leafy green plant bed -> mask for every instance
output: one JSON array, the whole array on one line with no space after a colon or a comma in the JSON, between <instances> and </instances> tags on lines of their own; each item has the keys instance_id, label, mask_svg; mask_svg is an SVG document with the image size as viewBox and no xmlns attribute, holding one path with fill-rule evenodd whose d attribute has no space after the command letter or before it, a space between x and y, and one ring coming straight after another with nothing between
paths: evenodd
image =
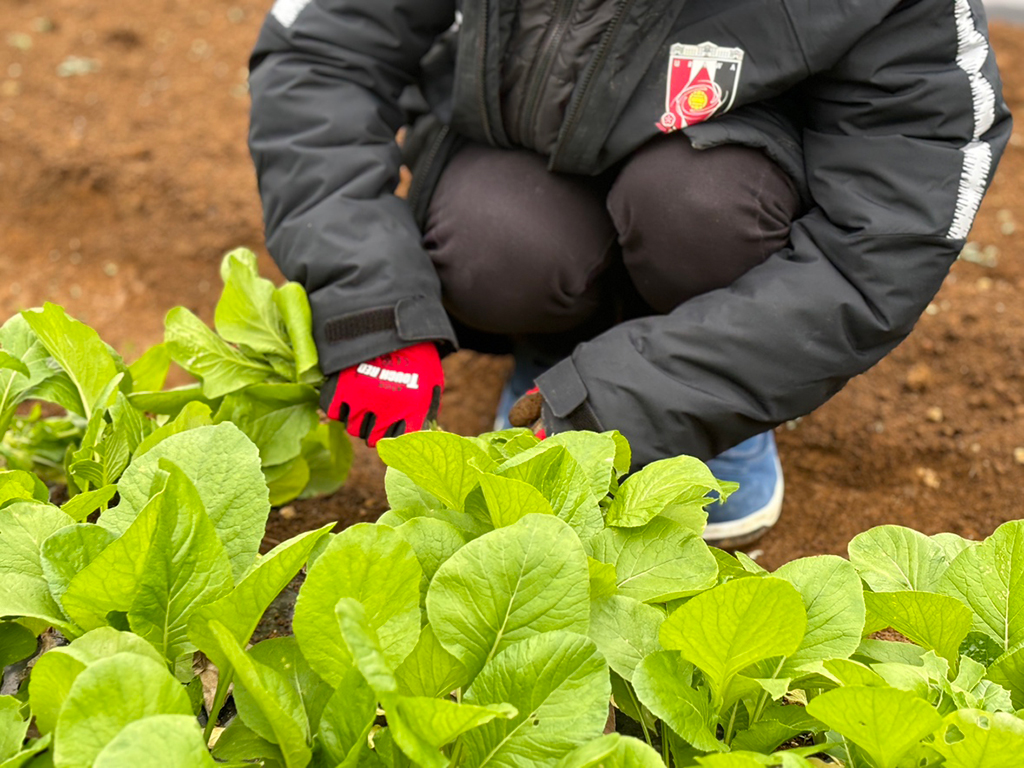
<instances>
[{"instance_id":1,"label":"leafy green plant bed","mask_svg":"<svg viewBox=\"0 0 1024 768\"><path fill-rule=\"evenodd\" d=\"M243 431L227 420L171 435L131 460L115 485L119 501L85 524L76 508L50 506L32 475L13 471L0 474L0 641L4 665L34 654L36 634L52 626L71 642L41 654L16 696L0 697L0 766L200 766L204 765L335 766L680 766L804 768L827 761L857 768L995 767L1019 765L1024 746L1024 522L1010 522L982 543L885 526L852 541L848 560L831 556L803 558L769 574L748 558L709 548L700 538L711 493L728 493L701 462L687 456L658 462L628 477L629 447L619 434L568 433L540 441L522 429L469 438L438 432L416 433L380 442L390 509L377 524L304 533L261 557L256 552L270 502L261 452ZM296 603L292 636L248 644L262 612L304 566L307 572ZM224 729L216 726L230 692L237 712ZM611 701L618 726L642 737L607 733ZM871 639L889 627L911 642ZM202 678L216 670L216 689L204 696Z\"/></svg>"},{"instance_id":2,"label":"leafy green plant bed","mask_svg":"<svg viewBox=\"0 0 1024 768\"><path fill-rule=\"evenodd\" d=\"M312 338L310 308L303 288L292 282L278 288L258 275L255 254L242 248L226 255L220 268L225 287L216 307L214 331L183 306L171 310L166 319L165 342L148 350L130 366L91 329L52 304L14 316L0 330L0 456L8 468L33 472L48 483L66 483L70 497L79 497L68 511L79 520L108 505L128 464L173 435L201 426L232 422L257 446L272 503L281 504L297 497L331 493L343 483L351 463L351 447L343 428L336 423L321 423L318 413L318 388L323 380ZM172 360L194 376L198 383L165 391L164 386ZM40 403L65 411L60 415L43 418ZM28 414L19 414L19 408L28 401L36 404Z\"/></svg>"}]
</instances>

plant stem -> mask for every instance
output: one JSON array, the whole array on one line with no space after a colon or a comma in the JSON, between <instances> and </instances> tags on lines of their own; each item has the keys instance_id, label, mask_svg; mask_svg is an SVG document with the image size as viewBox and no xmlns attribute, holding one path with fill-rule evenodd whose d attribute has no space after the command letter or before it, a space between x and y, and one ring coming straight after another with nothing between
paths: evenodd
<instances>
[{"instance_id":1,"label":"plant stem","mask_svg":"<svg viewBox=\"0 0 1024 768\"><path fill-rule=\"evenodd\" d=\"M758 722L764 711L767 706L770 696L766 690L762 690L761 694L758 699L750 724L751 726ZM779 662L775 670L770 679L776 679L783 667L785 660L784 656Z\"/></svg>"},{"instance_id":2,"label":"plant stem","mask_svg":"<svg viewBox=\"0 0 1024 768\"><path fill-rule=\"evenodd\" d=\"M737 701L734 705L727 728L725 729L724 740L727 745L731 743L734 734L735 722L739 704L741 702Z\"/></svg>"},{"instance_id":3,"label":"plant stem","mask_svg":"<svg viewBox=\"0 0 1024 768\"><path fill-rule=\"evenodd\" d=\"M851 752L849 742L844 740L844 744L848 759L849 768L856 768L856 763Z\"/></svg>"},{"instance_id":4,"label":"plant stem","mask_svg":"<svg viewBox=\"0 0 1024 768\"><path fill-rule=\"evenodd\" d=\"M228 672L219 674L218 681L213 703L208 717L208 721L204 730L204 740L208 745L219 716L220 711L226 699L228 687L230 686L233 670L226 671Z\"/></svg>"},{"instance_id":5,"label":"plant stem","mask_svg":"<svg viewBox=\"0 0 1024 768\"><path fill-rule=\"evenodd\" d=\"M666 724L662 720L661 725L662 747L662 755L666 768L669 768L670 764L671 756L669 741Z\"/></svg>"}]
</instances>

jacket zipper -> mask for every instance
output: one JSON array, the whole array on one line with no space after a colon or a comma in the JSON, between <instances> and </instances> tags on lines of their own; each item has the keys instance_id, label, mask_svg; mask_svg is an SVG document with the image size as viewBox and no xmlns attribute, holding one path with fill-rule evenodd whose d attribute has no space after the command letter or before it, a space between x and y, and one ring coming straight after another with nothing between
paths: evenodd
<instances>
[{"instance_id":1,"label":"jacket zipper","mask_svg":"<svg viewBox=\"0 0 1024 768\"><path fill-rule=\"evenodd\" d=\"M541 47L541 51L527 89L523 113L520 122L520 143L525 141L536 118L542 92L552 65L557 48L568 27L574 4L573 0L557 0L554 22L549 29L547 38Z\"/></svg>"},{"instance_id":2,"label":"jacket zipper","mask_svg":"<svg viewBox=\"0 0 1024 768\"><path fill-rule=\"evenodd\" d=\"M551 166L555 167L558 159L563 149L567 145L581 118L583 107L589 95L589 91L594 77L606 59L623 20L635 0L621 0L595 55L588 66L579 85L579 94L572 102L565 120L565 126L551 159Z\"/></svg>"},{"instance_id":3,"label":"jacket zipper","mask_svg":"<svg viewBox=\"0 0 1024 768\"><path fill-rule=\"evenodd\" d=\"M419 172L414 177L408 193L408 202L411 208L415 211L424 186L439 152L450 132L450 126L444 125L440 130L432 143L424 161L421 165Z\"/></svg>"},{"instance_id":4,"label":"jacket zipper","mask_svg":"<svg viewBox=\"0 0 1024 768\"><path fill-rule=\"evenodd\" d=\"M490 0L482 0L482 21L479 49L479 81L478 96L482 125L485 137L490 145L494 145L494 141L487 108L486 85L488 75L487 66L487 49L489 29L489 9Z\"/></svg>"}]
</instances>

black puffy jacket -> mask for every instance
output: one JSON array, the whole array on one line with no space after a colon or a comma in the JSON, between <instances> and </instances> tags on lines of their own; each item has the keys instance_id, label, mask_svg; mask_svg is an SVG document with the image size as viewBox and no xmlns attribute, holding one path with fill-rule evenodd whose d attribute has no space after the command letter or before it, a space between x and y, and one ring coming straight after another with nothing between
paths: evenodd
<instances>
[{"instance_id":1,"label":"black puffy jacket","mask_svg":"<svg viewBox=\"0 0 1024 768\"><path fill-rule=\"evenodd\" d=\"M733 142L762 148L794 177L808 210L792 227L791 244L726 288L694 298L669 314L625 322L585 344L538 380L561 429L593 417L631 439L636 466L680 452L707 458L752 435L814 409L889 352L907 335L937 290L963 244L1012 129L979 0L518 0L386 0L276 0L253 54L251 145L264 203L268 248L286 275L310 291L318 347L327 373L426 338L458 345L410 203L394 197L401 157L393 136L409 117L401 105L403 91L417 83L430 102L435 126L417 164L413 204L423 206L440 163L460 136L500 146L526 146L548 157L553 171L598 174L662 131L682 129L697 149ZM678 66L713 72L691 100L693 78L673 79Z\"/></svg>"}]
</instances>

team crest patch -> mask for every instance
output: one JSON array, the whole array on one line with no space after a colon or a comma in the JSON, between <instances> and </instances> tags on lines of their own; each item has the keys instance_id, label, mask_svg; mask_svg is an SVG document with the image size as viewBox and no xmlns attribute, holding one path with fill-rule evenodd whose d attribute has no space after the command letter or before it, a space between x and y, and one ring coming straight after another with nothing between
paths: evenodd
<instances>
[{"instance_id":1,"label":"team crest patch","mask_svg":"<svg viewBox=\"0 0 1024 768\"><path fill-rule=\"evenodd\" d=\"M657 125L662 132L669 133L706 120L718 112L729 111L735 99L745 52L740 48L725 48L708 41L697 45L674 44L671 48L667 81L666 110Z\"/></svg>"}]
</instances>

